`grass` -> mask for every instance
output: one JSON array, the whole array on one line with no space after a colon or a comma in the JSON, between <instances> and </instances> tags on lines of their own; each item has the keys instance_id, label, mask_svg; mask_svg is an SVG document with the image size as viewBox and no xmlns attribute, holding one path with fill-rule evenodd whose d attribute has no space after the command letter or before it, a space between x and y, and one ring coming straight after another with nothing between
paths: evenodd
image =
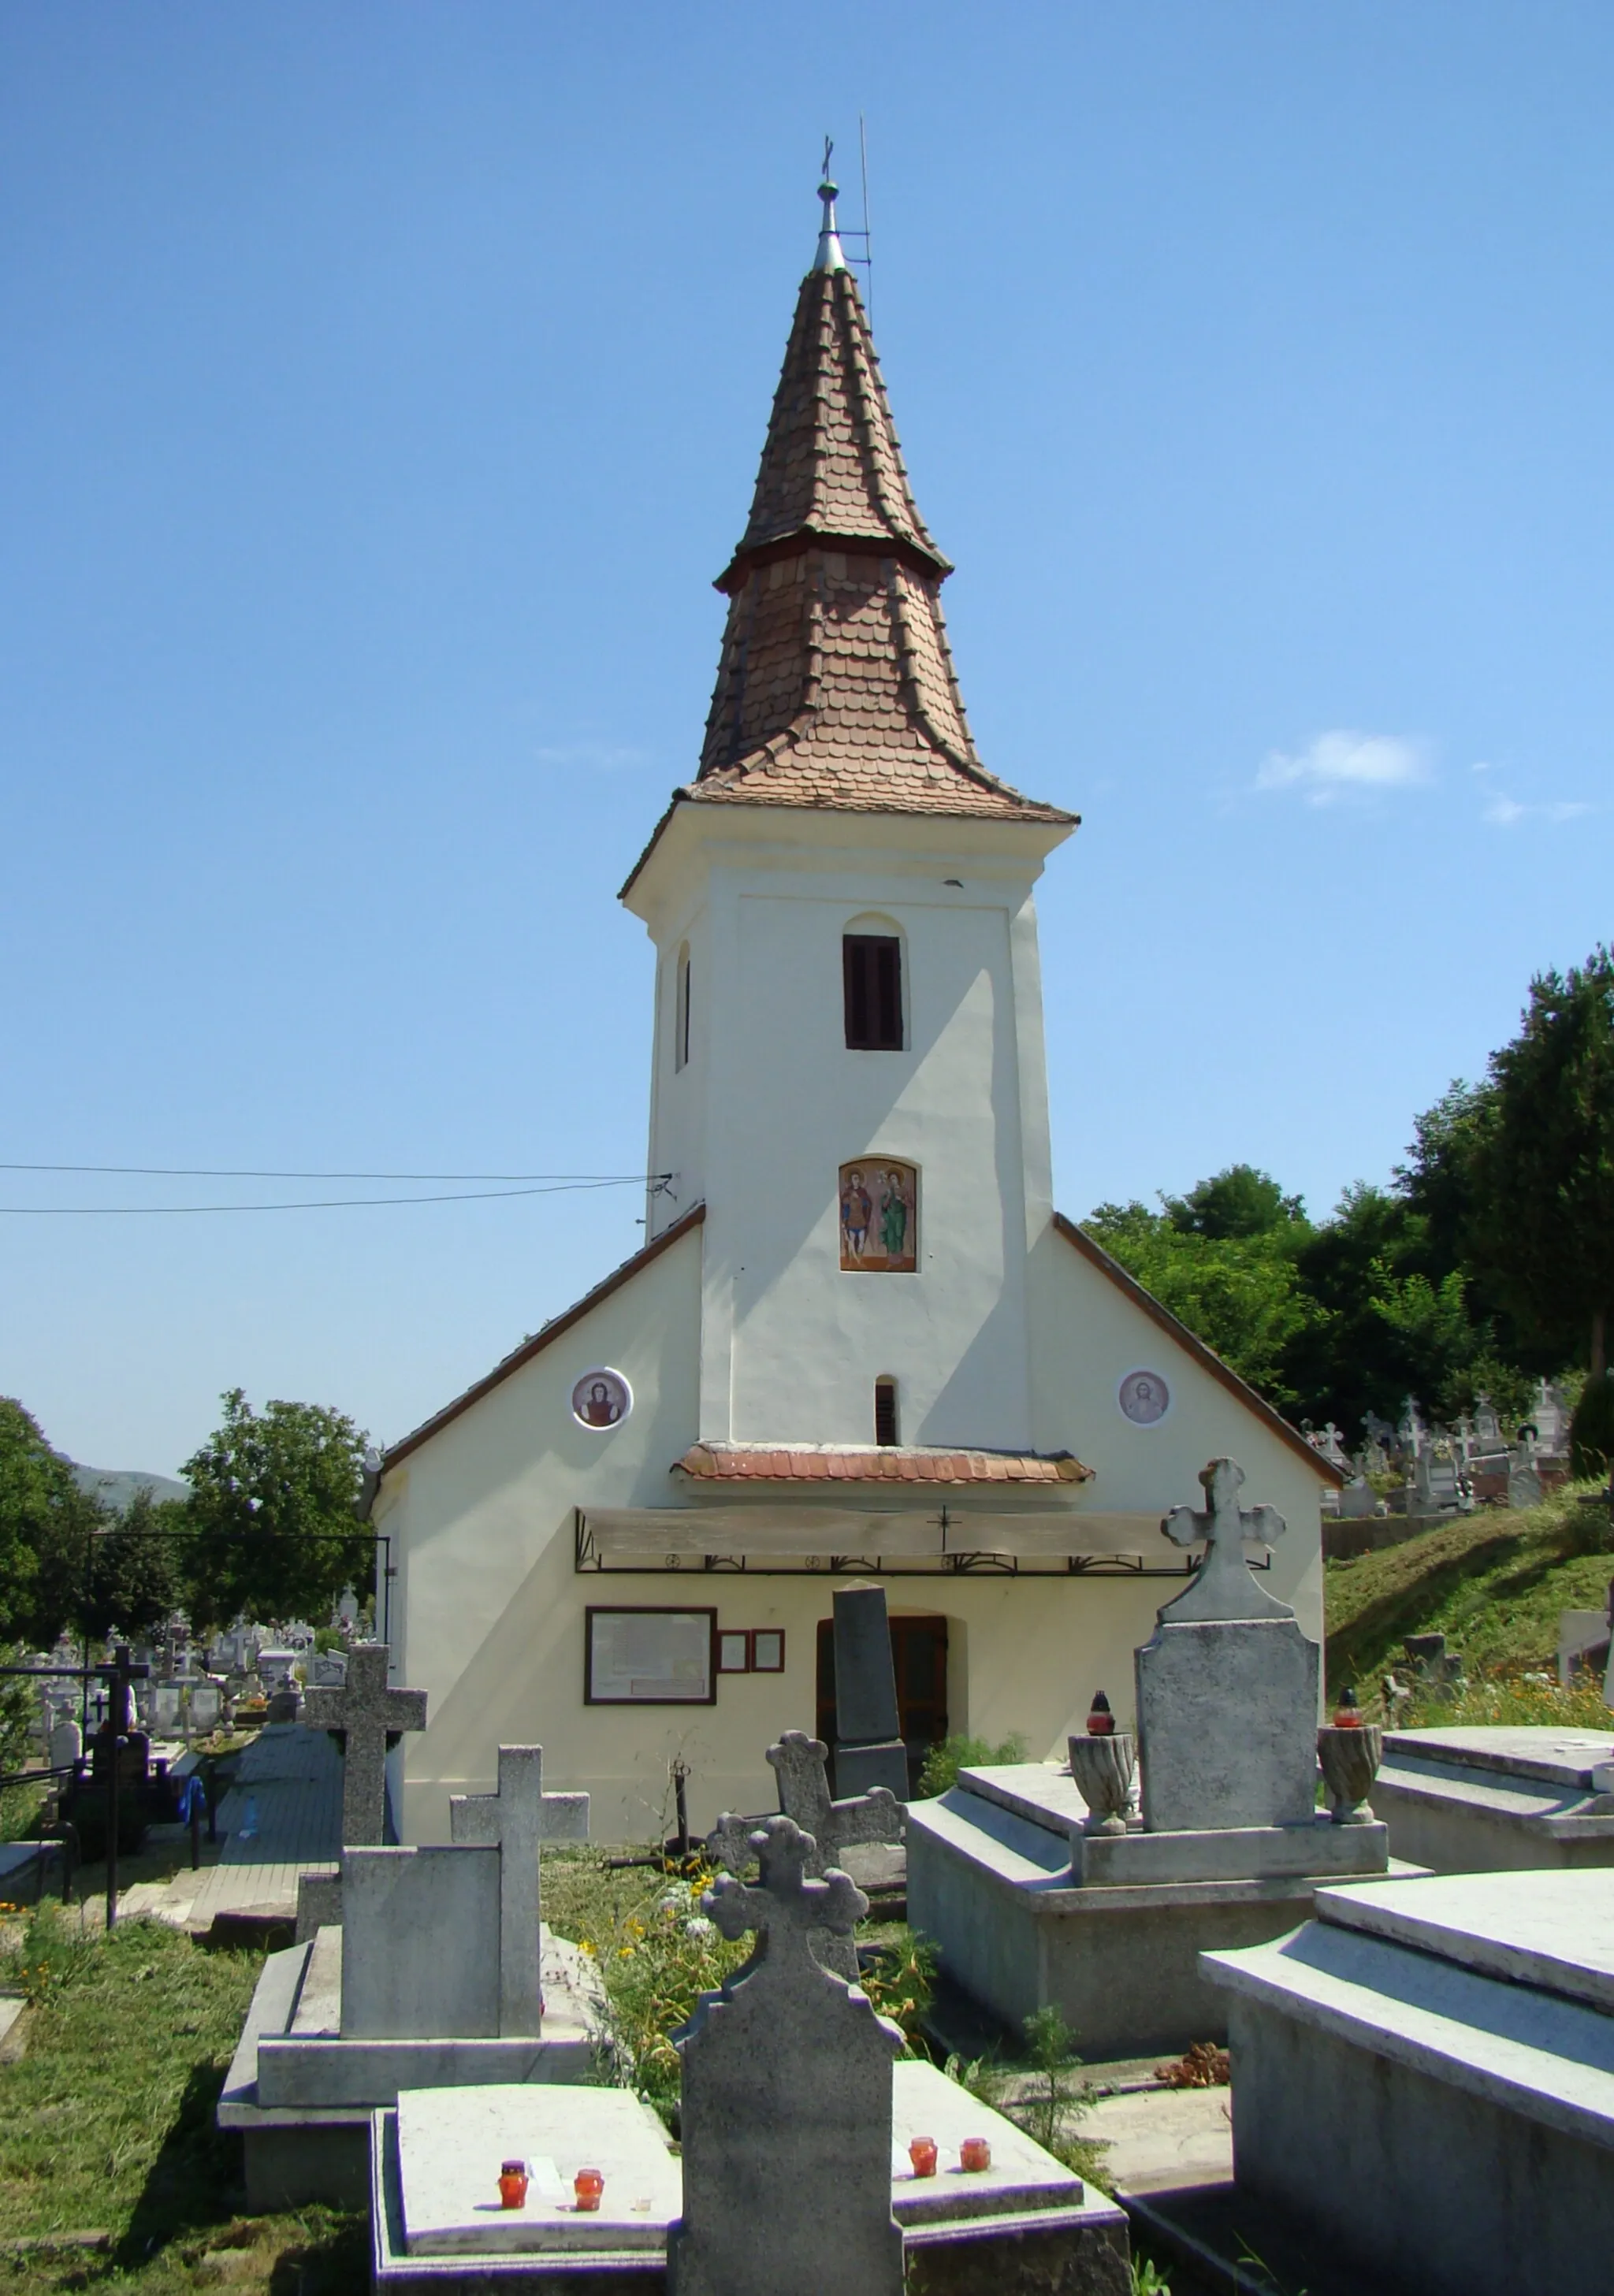
<instances>
[{"instance_id":1,"label":"grass","mask_svg":"<svg viewBox=\"0 0 1614 2296\"><path fill-rule=\"evenodd\" d=\"M1526 1512L1487 1511L1439 1524L1398 1546L1325 1565L1325 1595L1329 1680L1334 1690L1350 1682L1369 1688L1401 1653L1402 1640L1409 1634L1442 1630L1463 1657L1469 1677L1503 1681L1533 1672L1555 1671L1559 1613L1565 1608L1602 1609L1614 1570L1614 1543L1606 1510L1578 1504L1581 1484ZM1477 1714L1472 1719L1568 1719L1558 1710L1536 1715ZM1596 1698L1597 1726L1608 1726L1608 1710Z\"/></svg>"},{"instance_id":2,"label":"grass","mask_svg":"<svg viewBox=\"0 0 1614 2296\"><path fill-rule=\"evenodd\" d=\"M0 1980L28 1997L26 2054L0 2069L0 2289L27 2296L37 2291L118 2291L120 2296L165 2296L226 2284L247 2296L358 2296L367 2285L367 2245L362 2219L317 2209L268 2217L246 2217L238 2141L215 2130L213 2110L262 1960L256 1953L209 1952L159 1923L128 1922L109 1938L77 1912L48 1903L36 1914L0 1915ZM90 2232L107 2235L101 2249L63 2243L63 2235Z\"/></svg>"}]
</instances>

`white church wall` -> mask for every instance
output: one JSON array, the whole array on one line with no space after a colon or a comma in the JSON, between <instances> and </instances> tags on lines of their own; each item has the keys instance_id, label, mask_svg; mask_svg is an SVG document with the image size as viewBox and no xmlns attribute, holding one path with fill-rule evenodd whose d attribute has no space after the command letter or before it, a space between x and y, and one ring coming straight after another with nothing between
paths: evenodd
<instances>
[{"instance_id":1,"label":"white church wall","mask_svg":"<svg viewBox=\"0 0 1614 2296\"><path fill-rule=\"evenodd\" d=\"M582 1741L581 1625L572 1633L575 1505L646 1505L668 1502L670 1465L693 1439L696 1426L701 1234L693 1228L385 1474L375 1523L391 1536L394 1567L391 1614L398 1679L429 1693L428 1730L405 1742L405 1838L446 1838L446 1800L436 1832L414 1832L419 1784L428 1781L436 1801L464 1779L492 1775L498 1708L531 1684L556 1725L545 1740L547 1772L556 1787L589 1783L578 1768L598 1740ZM603 1364L623 1372L633 1390L634 1408L623 1423L602 1432L580 1427L569 1408L572 1389L581 1372ZM633 1718L611 1715L611 1723L630 1728Z\"/></svg>"},{"instance_id":2,"label":"white church wall","mask_svg":"<svg viewBox=\"0 0 1614 2296\"><path fill-rule=\"evenodd\" d=\"M703 920L707 945L700 1070L671 1081L659 1055L651 1168L676 1169L694 1132L690 1116L674 1111L674 1081L704 1096L701 1167L708 1203L700 1432L715 1439L870 1440L875 1378L898 1378L903 1441L1025 1447L1030 1422L1025 1250L1047 1218L1050 1157L1033 883L1050 837L980 823L846 816L793 817L784 843L776 820L745 808L682 808L633 899L655 933L664 969L692 914ZM913 1274L843 1273L839 1265L838 1178L842 1164L885 1155L918 1167L920 1267ZM902 1051L850 1051L844 1041L842 936L885 918L902 943L907 1044Z\"/></svg>"},{"instance_id":3,"label":"white church wall","mask_svg":"<svg viewBox=\"0 0 1614 2296\"><path fill-rule=\"evenodd\" d=\"M1288 1530L1274 1548L1269 1590L1295 1607L1305 1633L1320 1638L1323 1623L1320 1502L1324 1476L1051 1225L1032 1255L1031 1297L1036 1448L1069 1447L1096 1475L1084 1496L1094 1510L1163 1514L1173 1505L1203 1503L1198 1473L1213 1456L1231 1456L1246 1472L1245 1505L1271 1504L1284 1516ZM1172 1396L1169 1412L1154 1426L1135 1425L1121 1412L1118 1382L1131 1371L1153 1369L1164 1376Z\"/></svg>"}]
</instances>

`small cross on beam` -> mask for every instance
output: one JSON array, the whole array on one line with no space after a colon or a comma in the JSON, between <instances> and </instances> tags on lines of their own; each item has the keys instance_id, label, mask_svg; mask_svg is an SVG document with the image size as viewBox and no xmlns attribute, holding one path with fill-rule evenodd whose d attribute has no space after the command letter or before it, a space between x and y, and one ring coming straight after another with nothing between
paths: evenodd
<instances>
[{"instance_id":1,"label":"small cross on beam","mask_svg":"<svg viewBox=\"0 0 1614 2296\"><path fill-rule=\"evenodd\" d=\"M545 1840L584 1841L589 1837L589 1798L588 1792L545 1793L542 1790L542 1748L499 1746L498 1756L498 1786L492 1795L457 1795L450 1797L450 1835L455 1843L496 1846L500 1853L500 2035L539 2035L543 2006L540 1985L540 1842Z\"/></svg>"},{"instance_id":2,"label":"small cross on beam","mask_svg":"<svg viewBox=\"0 0 1614 2296\"><path fill-rule=\"evenodd\" d=\"M345 1847L380 1846L384 1839L385 1760L390 1741L401 1733L425 1729L427 1696L425 1691L388 1688L389 1647L383 1644L358 1644L350 1649L345 1686L311 1688L305 1695L302 1718L307 1726L342 1734L344 1763L342 1843Z\"/></svg>"},{"instance_id":3,"label":"small cross on beam","mask_svg":"<svg viewBox=\"0 0 1614 2296\"><path fill-rule=\"evenodd\" d=\"M1238 1497L1245 1480L1243 1471L1231 1457L1212 1460L1198 1475L1209 1504L1204 1513L1182 1505L1172 1509L1161 1524L1162 1534L1182 1547L1206 1542L1205 1559L1187 1590L1157 1613L1163 1624L1294 1616L1292 1610L1259 1586L1250 1571L1244 1551L1247 1539L1269 1544L1286 1530L1283 1518L1268 1505L1243 1511Z\"/></svg>"}]
</instances>

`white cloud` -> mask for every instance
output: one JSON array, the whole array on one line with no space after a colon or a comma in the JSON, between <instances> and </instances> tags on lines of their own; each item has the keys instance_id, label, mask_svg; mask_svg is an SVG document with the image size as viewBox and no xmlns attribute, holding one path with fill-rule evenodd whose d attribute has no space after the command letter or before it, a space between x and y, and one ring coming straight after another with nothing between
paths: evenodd
<instances>
[{"instance_id":1,"label":"white cloud","mask_svg":"<svg viewBox=\"0 0 1614 2296\"><path fill-rule=\"evenodd\" d=\"M1296 790L1314 806L1327 806L1346 798L1367 796L1428 781L1431 768L1424 744L1408 737L1367 734L1347 729L1331 729L1317 735L1305 750L1293 753L1272 751L1258 768L1254 786L1258 791Z\"/></svg>"},{"instance_id":2,"label":"white cloud","mask_svg":"<svg viewBox=\"0 0 1614 2296\"><path fill-rule=\"evenodd\" d=\"M1564 800L1538 803L1523 803L1499 793L1488 801L1483 810L1482 819L1489 824L1503 829L1511 829L1528 817L1537 816L1553 824L1559 824L1583 816L1596 809L1587 801Z\"/></svg>"}]
</instances>

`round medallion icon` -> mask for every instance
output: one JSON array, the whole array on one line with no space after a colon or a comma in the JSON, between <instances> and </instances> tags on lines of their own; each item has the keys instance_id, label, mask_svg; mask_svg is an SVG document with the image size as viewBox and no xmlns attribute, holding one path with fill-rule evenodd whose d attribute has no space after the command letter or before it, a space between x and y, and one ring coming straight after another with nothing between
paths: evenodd
<instances>
[{"instance_id":1,"label":"round medallion icon","mask_svg":"<svg viewBox=\"0 0 1614 2296\"><path fill-rule=\"evenodd\" d=\"M1156 1372L1147 1369L1135 1369L1126 1374L1120 1381L1117 1390L1117 1402L1124 1415L1135 1425L1150 1426L1158 1423L1168 1413L1171 1404L1170 1388L1165 1379Z\"/></svg>"},{"instance_id":2,"label":"round medallion icon","mask_svg":"<svg viewBox=\"0 0 1614 2296\"><path fill-rule=\"evenodd\" d=\"M631 1388L624 1375L613 1368L599 1366L585 1372L575 1383L571 1395L571 1411L580 1424L591 1431L602 1432L620 1423L631 1411L633 1401Z\"/></svg>"}]
</instances>

